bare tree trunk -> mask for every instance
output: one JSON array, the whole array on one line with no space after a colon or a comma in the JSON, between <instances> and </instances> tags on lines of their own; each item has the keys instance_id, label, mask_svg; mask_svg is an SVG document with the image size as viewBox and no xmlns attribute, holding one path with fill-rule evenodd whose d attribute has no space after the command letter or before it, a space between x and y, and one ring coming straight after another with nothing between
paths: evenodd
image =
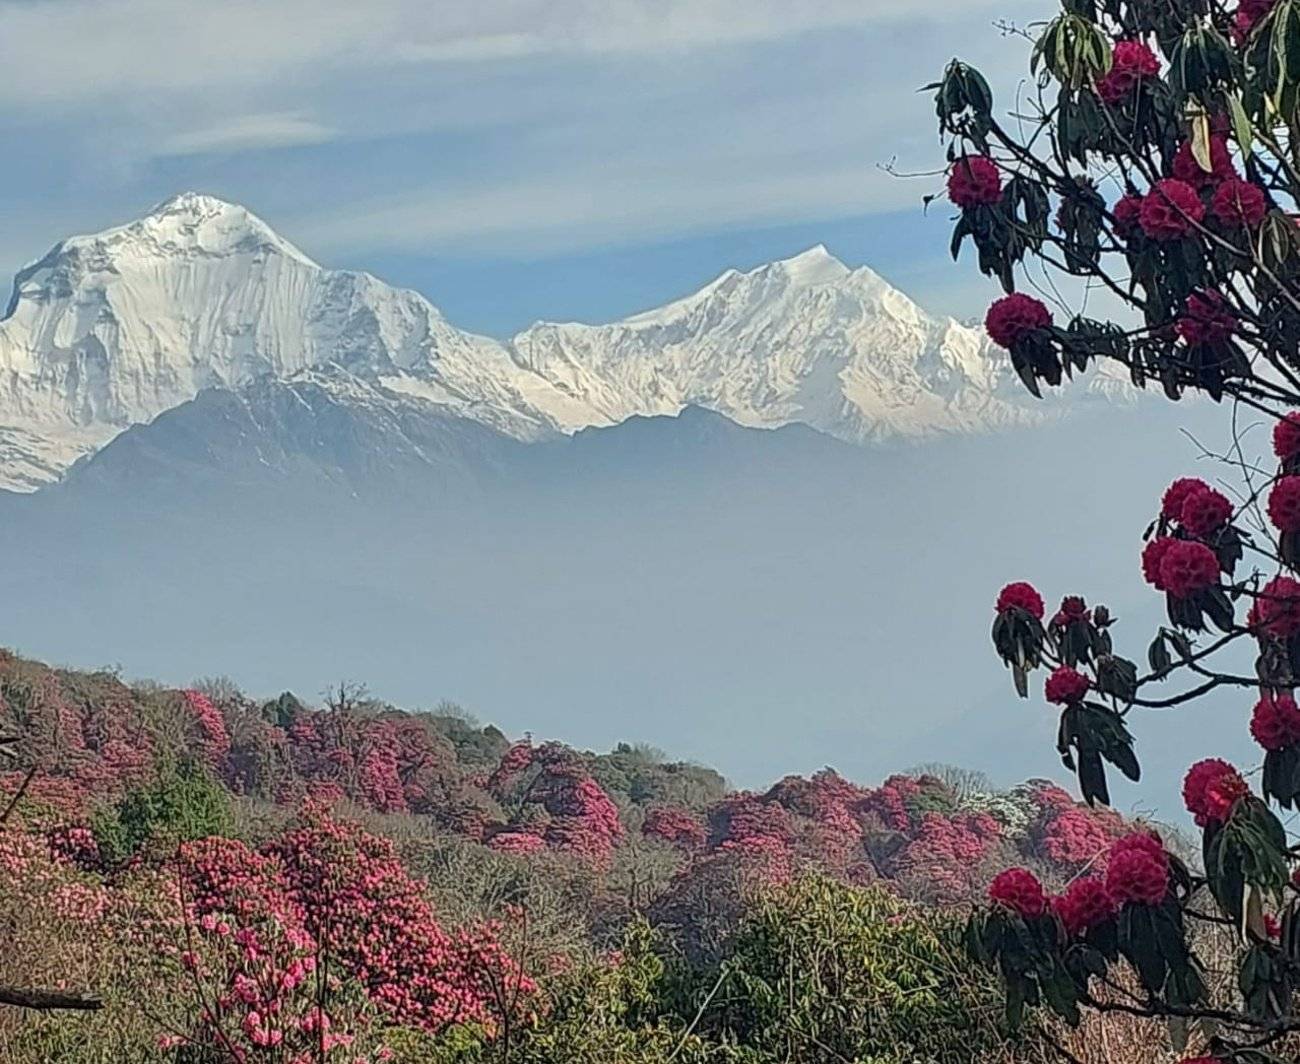
<instances>
[{"instance_id":1,"label":"bare tree trunk","mask_svg":"<svg viewBox=\"0 0 1300 1064\"><path fill-rule=\"evenodd\" d=\"M103 1004L99 998L48 990L0 986L0 1004L38 1010L71 1010L92 1011L99 1010Z\"/></svg>"}]
</instances>

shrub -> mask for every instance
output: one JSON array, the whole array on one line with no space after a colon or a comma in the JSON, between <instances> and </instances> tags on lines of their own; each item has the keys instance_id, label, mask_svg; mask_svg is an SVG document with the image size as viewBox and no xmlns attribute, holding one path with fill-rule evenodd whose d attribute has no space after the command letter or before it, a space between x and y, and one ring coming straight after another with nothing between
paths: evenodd
<instances>
[{"instance_id":1,"label":"shrub","mask_svg":"<svg viewBox=\"0 0 1300 1064\"><path fill-rule=\"evenodd\" d=\"M228 792L198 763L188 762L162 768L150 783L132 788L115 804L100 806L92 816L91 826L101 855L109 862L120 862L133 855L147 842L154 841L168 849L183 841L228 833L233 822Z\"/></svg>"},{"instance_id":2,"label":"shrub","mask_svg":"<svg viewBox=\"0 0 1300 1064\"><path fill-rule=\"evenodd\" d=\"M837 1064L848 1059L890 1062L977 1060L1008 1048L997 1021L998 986L995 980L964 958L956 920L919 909L878 888L857 888L818 876L804 876L787 885L764 891L741 920L718 974L728 984L705 1022L716 1037L733 1037L765 1060L797 1060L804 1064Z\"/></svg>"}]
</instances>

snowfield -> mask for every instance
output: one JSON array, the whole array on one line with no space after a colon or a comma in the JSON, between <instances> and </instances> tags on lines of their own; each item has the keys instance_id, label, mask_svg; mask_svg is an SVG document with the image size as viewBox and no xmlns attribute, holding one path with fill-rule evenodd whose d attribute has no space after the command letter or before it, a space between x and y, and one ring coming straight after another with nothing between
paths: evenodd
<instances>
[{"instance_id":1,"label":"snowfield","mask_svg":"<svg viewBox=\"0 0 1300 1064\"><path fill-rule=\"evenodd\" d=\"M538 323L506 342L461 331L417 292L394 288L365 273L324 269L240 205L185 192L128 225L65 240L18 274L0 334L0 489L35 491L132 425L145 423L214 386L237 390L258 381L307 379L352 395L426 405L432 415L466 418L526 443L698 405L753 428L803 424L851 443L992 431L1056 417L1067 404L1035 401L1023 391L1004 355L975 328L930 315L868 268L849 269L822 247L744 273L730 269L697 293L657 309L606 325ZM1127 387L1115 376L1095 372L1068 396L1113 398Z\"/></svg>"}]
</instances>

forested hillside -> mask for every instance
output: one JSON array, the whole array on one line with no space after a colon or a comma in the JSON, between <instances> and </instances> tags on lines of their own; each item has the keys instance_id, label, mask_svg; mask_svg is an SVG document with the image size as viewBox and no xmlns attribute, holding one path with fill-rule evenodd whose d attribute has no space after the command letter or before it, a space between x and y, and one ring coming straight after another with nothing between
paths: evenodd
<instances>
[{"instance_id":1,"label":"forested hillside","mask_svg":"<svg viewBox=\"0 0 1300 1064\"><path fill-rule=\"evenodd\" d=\"M0 735L4 735L3 794L0 990L12 1002L38 991L67 995L74 1010L0 1009L0 1060L357 1061L859 1061L1051 1059L1053 1034L1035 1027L1005 1044L995 985L969 965L956 939L965 903L979 897L999 868L1025 864L1056 890L1096 864L1126 825L1114 812L1089 810L1044 780L1000 792L976 774L940 766L861 786L828 768L808 778L788 776L761 793L732 791L717 772L629 744L602 755L530 738L514 740L450 707L406 713L341 684L315 706L291 694L258 701L217 680L180 691L125 683L113 674L64 671L6 654L0 660Z\"/></svg>"}]
</instances>

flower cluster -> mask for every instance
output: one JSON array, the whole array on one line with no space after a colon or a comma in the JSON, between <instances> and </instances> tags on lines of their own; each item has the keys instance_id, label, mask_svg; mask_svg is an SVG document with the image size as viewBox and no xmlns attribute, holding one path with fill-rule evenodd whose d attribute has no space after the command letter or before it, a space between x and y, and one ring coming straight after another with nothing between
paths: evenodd
<instances>
[{"instance_id":1,"label":"flower cluster","mask_svg":"<svg viewBox=\"0 0 1300 1064\"><path fill-rule=\"evenodd\" d=\"M1236 178L1238 174L1230 153L1227 141L1223 135L1216 133L1210 137L1209 144L1210 169L1206 170L1197 159L1190 140L1185 140L1176 152L1172 166L1173 177L1197 188L1208 188Z\"/></svg>"},{"instance_id":2,"label":"flower cluster","mask_svg":"<svg viewBox=\"0 0 1300 1064\"><path fill-rule=\"evenodd\" d=\"M1291 693L1266 693L1259 699L1254 708L1250 725L1251 734L1259 745L1267 751L1283 750L1300 742L1300 709Z\"/></svg>"},{"instance_id":3,"label":"flower cluster","mask_svg":"<svg viewBox=\"0 0 1300 1064\"><path fill-rule=\"evenodd\" d=\"M1052 325L1052 314L1041 301L1022 293L1013 293L994 302L988 309L985 320L986 331L992 340L1001 347L1011 349L1028 336Z\"/></svg>"},{"instance_id":4,"label":"flower cluster","mask_svg":"<svg viewBox=\"0 0 1300 1064\"><path fill-rule=\"evenodd\" d=\"M1114 106L1130 98L1143 80L1155 77L1159 74L1160 67L1159 60L1147 45L1139 41L1117 41L1112 50L1112 64L1106 74L1097 82L1096 89L1098 95L1106 104Z\"/></svg>"},{"instance_id":5,"label":"flower cluster","mask_svg":"<svg viewBox=\"0 0 1300 1064\"><path fill-rule=\"evenodd\" d=\"M1065 892L1052 900L1052 908L1060 919L1067 934L1073 937L1081 936L1091 929L1101 925L1114 918L1117 906L1115 900L1106 886L1105 880L1099 876L1089 875L1080 877L1072 881Z\"/></svg>"},{"instance_id":6,"label":"flower cluster","mask_svg":"<svg viewBox=\"0 0 1300 1064\"><path fill-rule=\"evenodd\" d=\"M1112 209L1117 234L1123 239L1127 239L1135 235L1140 229L1140 219L1143 197L1134 193L1127 193L1116 201Z\"/></svg>"},{"instance_id":7,"label":"flower cluster","mask_svg":"<svg viewBox=\"0 0 1300 1064\"><path fill-rule=\"evenodd\" d=\"M224 718L221 713L208 697L196 690L185 690L180 693L191 716L198 734L198 747L205 759L212 765L219 765L229 753L231 742Z\"/></svg>"},{"instance_id":8,"label":"flower cluster","mask_svg":"<svg viewBox=\"0 0 1300 1064\"><path fill-rule=\"evenodd\" d=\"M1291 577L1280 575L1273 578L1262 587L1247 616L1247 623L1250 628L1276 638L1285 639L1300 632L1300 582Z\"/></svg>"},{"instance_id":9,"label":"flower cluster","mask_svg":"<svg viewBox=\"0 0 1300 1064\"><path fill-rule=\"evenodd\" d=\"M1283 462L1288 462L1300 455L1300 412L1291 412L1279 420L1274 426L1272 436L1274 452L1277 458Z\"/></svg>"},{"instance_id":10,"label":"flower cluster","mask_svg":"<svg viewBox=\"0 0 1300 1064\"><path fill-rule=\"evenodd\" d=\"M1213 291L1195 291L1186 298L1184 310L1175 323L1175 332L1190 345L1200 345L1222 343L1230 338L1238 326L1237 318L1226 305L1221 295Z\"/></svg>"},{"instance_id":11,"label":"flower cluster","mask_svg":"<svg viewBox=\"0 0 1300 1064\"><path fill-rule=\"evenodd\" d=\"M1227 227L1240 229L1256 229L1261 225L1268 211L1267 199L1263 190L1253 183L1235 177L1224 181L1214 192L1210 208L1212 214Z\"/></svg>"},{"instance_id":12,"label":"flower cluster","mask_svg":"<svg viewBox=\"0 0 1300 1064\"><path fill-rule=\"evenodd\" d=\"M1177 520L1181 518L1184 504L1191 495L1210 490L1209 485L1200 478L1177 478L1166 489L1161 500L1161 516L1171 520Z\"/></svg>"},{"instance_id":13,"label":"flower cluster","mask_svg":"<svg viewBox=\"0 0 1300 1064\"><path fill-rule=\"evenodd\" d=\"M1081 701L1087 693L1091 685L1087 677L1071 667L1062 665L1051 673L1045 682L1045 696L1048 701L1056 704L1067 705Z\"/></svg>"},{"instance_id":14,"label":"flower cluster","mask_svg":"<svg viewBox=\"0 0 1300 1064\"><path fill-rule=\"evenodd\" d=\"M995 609L1000 614L1012 609L1020 609L1041 621L1045 611L1044 601L1038 591L1028 582L1013 582L1003 587L997 598Z\"/></svg>"},{"instance_id":15,"label":"flower cluster","mask_svg":"<svg viewBox=\"0 0 1300 1064\"><path fill-rule=\"evenodd\" d=\"M957 207L966 208L997 203L1001 195L1001 177L996 164L988 156L974 155L961 157L953 163L947 186L950 199Z\"/></svg>"},{"instance_id":16,"label":"flower cluster","mask_svg":"<svg viewBox=\"0 0 1300 1064\"><path fill-rule=\"evenodd\" d=\"M1171 178L1158 181L1144 198L1139 214L1139 223L1145 235L1154 241L1167 241L1180 239L1190 234L1204 218L1205 208L1195 188L1184 180Z\"/></svg>"},{"instance_id":17,"label":"flower cluster","mask_svg":"<svg viewBox=\"0 0 1300 1064\"><path fill-rule=\"evenodd\" d=\"M1223 822L1228 818L1237 800L1250 792L1248 786L1234 766L1220 759L1205 759L1193 765L1186 774L1183 785L1183 795L1185 806L1200 826Z\"/></svg>"},{"instance_id":18,"label":"flower cluster","mask_svg":"<svg viewBox=\"0 0 1300 1064\"><path fill-rule=\"evenodd\" d=\"M1194 536L1202 537L1209 536L1229 523L1233 515L1233 505L1226 496L1214 489L1207 487L1203 487L1187 494L1183 501L1178 517L1179 523L1185 531Z\"/></svg>"},{"instance_id":19,"label":"flower cluster","mask_svg":"<svg viewBox=\"0 0 1300 1064\"><path fill-rule=\"evenodd\" d=\"M1300 532L1300 475L1287 475L1278 479L1271 490L1267 502L1267 509L1270 520L1281 532Z\"/></svg>"},{"instance_id":20,"label":"flower cluster","mask_svg":"<svg viewBox=\"0 0 1300 1064\"><path fill-rule=\"evenodd\" d=\"M1234 26L1238 39L1244 41L1268 16L1276 5L1277 0L1240 0L1234 19Z\"/></svg>"},{"instance_id":21,"label":"flower cluster","mask_svg":"<svg viewBox=\"0 0 1300 1064\"><path fill-rule=\"evenodd\" d=\"M685 808L672 806L658 806L647 811L642 826L643 836L660 840L693 852L704 845L707 835L705 828L699 818Z\"/></svg>"},{"instance_id":22,"label":"flower cluster","mask_svg":"<svg viewBox=\"0 0 1300 1064\"><path fill-rule=\"evenodd\" d=\"M1211 549L1203 543L1176 539L1167 542L1160 550L1158 582L1154 581L1155 585L1177 598L1184 598L1218 583L1220 570L1218 558Z\"/></svg>"},{"instance_id":23,"label":"flower cluster","mask_svg":"<svg viewBox=\"0 0 1300 1064\"><path fill-rule=\"evenodd\" d=\"M1023 868L1010 868L998 874L989 886L988 895L991 901L1025 918L1032 918L1040 916L1047 911L1048 903L1042 884L1034 874Z\"/></svg>"},{"instance_id":24,"label":"flower cluster","mask_svg":"<svg viewBox=\"0 0 1300 1064\"><path fill-rule=\"evenodd\" d=\"M1159 838L1147 832L1139 831L1122 837L1111 846L1107 859L1105 885L1108 894L1117 906L1129 903L1144 905L1158 905L1167 896L1169 879L1169 858Z\"/></svg>"}]
</instances>

